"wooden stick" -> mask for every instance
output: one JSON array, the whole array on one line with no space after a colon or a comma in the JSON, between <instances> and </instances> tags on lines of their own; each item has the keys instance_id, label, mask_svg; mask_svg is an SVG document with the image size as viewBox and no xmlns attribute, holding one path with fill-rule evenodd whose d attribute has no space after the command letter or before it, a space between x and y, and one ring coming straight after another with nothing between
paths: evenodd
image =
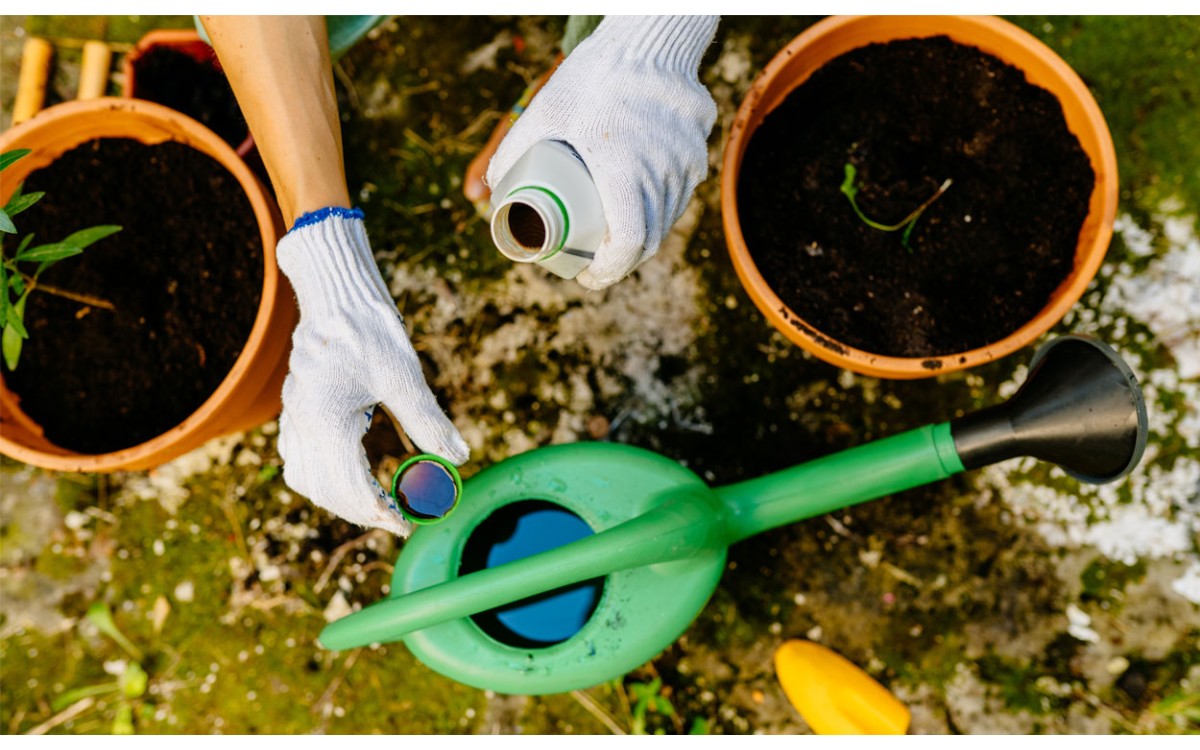
<instances>
[{"instance_id":1,"label":"wooden stick","mask_svg":"<svg viewBox=\"0 0 1200 750\"><path fill-rule=\"evenodd\" d=\"M112 56L112 52L109 46L103 42L93 40L85 43L83 49L79 84L76 100L88 100L103 97L107 92Z\"/></svg>"},{"instance_id":2,"label":"wooden stick","mask_svg":"<svg viewBox=\"0 0 1200 750\"><path fill-rule=\"evenodd\" d=\"M15 125L28 119L41 110L44 104L46 87L49 78L53 49L52 45L44 39L31 37L24 42L16 97L13 105L12 124Z\"/></svg>"}]
</instances>

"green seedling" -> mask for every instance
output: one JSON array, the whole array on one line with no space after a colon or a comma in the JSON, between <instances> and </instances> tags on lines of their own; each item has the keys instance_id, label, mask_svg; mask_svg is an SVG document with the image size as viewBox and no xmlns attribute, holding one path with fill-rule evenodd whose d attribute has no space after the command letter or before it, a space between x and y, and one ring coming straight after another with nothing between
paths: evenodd
<instances>
[{"instance_id":1,"label":"green seedling","mask_svg":"<svg viewBox=\"0 0 1200 750\"><path fill-rule=\"evenodd\" d=\"M911 253L912 249L909 243L910 236L917 221L925 210L944 193L952 185L952 179L946 179L939 188L937 192L910 213L900 222L890 225L875 221L866 216L856 202L857 189L855 185L856 175L856 168L850 163L845 163L845 179L840 187L841 192L846 195L854 211L863 222L869 226L880 231L891 232L903 229L902 244Z\"/></svg>"},{"instance_id":2,"label":"green seedling","mask_svg":"<svg viewBox=\"0 0 1200 750\"><path fill-rule=\"evenodd\" d=\"M104 300L39 283L39 278L44 271L57 262L82 253L88 246L121 230L121 226L101 225L78 231L58 242L33 245L34 234L26 235L20 242L13 256L9 257L0 241L0 325L3 329L2 348L6 366L13 371L17 367L24 342L29 336L24 319L26 304L29 294L36 289L92 306L113 310L113 305ZM44 196L44 192L23 193L19 184L5 206L0 209L0 236L18 233L12 218L34 205ZM30 149L17 149L0 154L0 172L28 154Z\"/></svg>"},{"instance_id":3,"label":"green seedling","mask_svg":"<svg viewBox=\"0 0 1200 750\"><path fill-rule=\"evenodd\" d=\"M99 631L111 638L136 661L140 661L144 658L142 653L117 627L111 612L104 602L94 602L87 611L87 618Z\"/></svg>"},{"instance_id":4,"label":"green seedling","mask_svg":"<svg viewBox=\"0 0 1200 750\"><path fill-rule=\"evenodd\" d=\"M117 627L109 607L104 602L95 602L89 608L86 615L88 621L119 645L131 658L120 675L113 681L66 690L55 698L51 705L53 711L61 711L85 699L97 696L115 694L118 702L111 727L112 735L127 735L135 733L133 720L135 703L147 693L149 676L142 666L143 654Z\"/></svg>"},{"instance_id":5,"label":"green seedling","mask_svg":"<svg viewBox=\"0 0 1200 750\"><path fill-rule=\"evenodd\" d=\"M633 682L628 685L628 690L634 701L630 719L632 735L647 735L647 713L657 714L671 720L676 733L683 733L683 721L667 695L668 690L664 690L661 678L656 676L651 682ZM705 735L709 733L708 721L703 717L694 717L687 731L688 735ZM665 729L657 728L652 733L656 735L665 734Z\"/></svg>"},{"instance_id":6,"label":"green seedling","mask_svg":"<svg viewBox=\"0 0 1200 750\"><path fill-rule=\"evenodd\" d=\"M1152 710L1155 714L1169 720L1179 729L1190 732L1200 729L1200 693L1188 691L1181 689L1165 697L1152 706Z\"/></svg>"},{"instance_id":7,"label":"green seedling","mask_svg":"<svg viewBox=\"0 0 1200 750\"><path fill-rule=\"evenodd\" d=\"M679 720L673 706L668 698L662 694L662 679L656 676L650 683L639 682L631 683L628 687L634 701L632 716L632 734L639 735L647 735L647 712L653 712L672 719L678 725ZM662 729L654 731L657 734L663 734Z\"/></svg>"}]
</instances>

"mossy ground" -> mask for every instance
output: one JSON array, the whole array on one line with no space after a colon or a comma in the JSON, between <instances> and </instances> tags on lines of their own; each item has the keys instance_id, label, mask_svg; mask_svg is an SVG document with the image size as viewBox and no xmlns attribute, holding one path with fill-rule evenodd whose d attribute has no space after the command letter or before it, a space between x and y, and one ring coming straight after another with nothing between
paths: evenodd
<instances>
[{"instance_id":1,"label":"mossy ground","mask_svg":"<svg viewBox=\"0 0 1200 750\"><path fill-rule=\"evenodd\" d=\"M1141 553L1132 562L1113 559L1091 544L1055 543L1013 498L1025 477L1086 505L1099 522L1107 506L1059 472L1013 470L1011 487L989 488L967 475L774 531L732 548L722 584L689 631L657 658L618 681L573 694L526 698L499 696L460 685L429 670L397 643L333 654L315 644L327 617L380 598L401 543L337 521L286 490L271 426L221 441L153 473L55 475L4 461L0 570L0 726L5 732L107 732L125 703L137 732L398 732L415 733L798 732L808 728L783 697L770 660L777 644L790 637L819 640L868 670L913 709L913 732L1200 731L1200 612L1172 589L1198 543L1175 555ZM814 360L770 329L742 291L725 252L714 168L675 242L630 280L599 296L571 291L509 265L491 246L486 225L461 195L462 173L504 110L550 61L563 18L396 18L375 31L338 64L350 189L366 212L371 240L439 394L473 445L468 474L517 450L570 439L607 438L659 450L716 484L747 478L996 402L1026 351L974 371L909 382L856 377ZM1093 91L1112 129L1121 170L1121 211L1157 233L1151 255L1138 254L1118 235L1104 268L1076 311L1057 329L1096 332L1136 358L1146 381L1175 369L1170 349L1143 323L1099 311L1123 264L1140 273L1167 250L1157 217L1200 215L1199 23L1194 18L1013 18L1065 57ZM736 17L725 21L701 71L721 110L711 152L717 165L725 131L751 79L780 47L816 19ZM69 40L88 36L129 43L146 27L184 25L188 18L0 18L0 100L7 120L23 31ZM1158 421L1147 462L1168 472L1198 448L1182 424L1195 418L1195 381L1164 378L1151 393ZM107 603L150 677L146 693L123 699L110 692L63 707L54 701L69 690L112 682L129 655L84 616L94 602ZM404 451L381 420L367 447L383 469ZM681 279L692 298L674 307L653 307L654 296ZM71 52L61 58L50 98L71 98ZM1116 503L1136 506L1150 484L1121 487ZM1097 639L1069 626L1072 605L1088 615ZM688 332L641 330L638 315ZM1161 511L1167 520L1181 518L1182 506Z\"/></svg>"}]
</instances>

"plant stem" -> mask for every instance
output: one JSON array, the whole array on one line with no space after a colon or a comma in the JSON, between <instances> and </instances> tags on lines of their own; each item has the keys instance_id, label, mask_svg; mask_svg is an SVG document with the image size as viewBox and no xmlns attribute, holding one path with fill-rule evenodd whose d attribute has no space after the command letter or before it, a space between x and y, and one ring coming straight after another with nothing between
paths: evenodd
<instances>
[{"instance_id":1,"label":"plant stem","mask_svg":"<svg viewBox=\"0 0 1200 750\"><path fill-rule=\"evenodd\" d=\"M115 306L110 302L101 298L86 294L74 292L46 284L26 275L21 274L29 290L37 289L46 293L84 304L108 310L115 311Z\"/></svg>"},{"instance_id":2,"label":"plant stem","mask_svg":"<svg viewBox=\"0 0 1200 750\"><path fill-rule=\"evenodd\" d=\"M853 209L859 218L867 225L877 230L890 232L905 228L902 240L905 247L912 251L908 244L909 237L916 222L924 211L945 192L952 184L952 179L947 178L933 195L921 204L898 223L891 225L882 224L867 217L859 207L856 201L857 189L855 185L856 169L851 163L845 163L845 178L840 188L841 192L846 195Z\"/></svg>"}]
</instances>

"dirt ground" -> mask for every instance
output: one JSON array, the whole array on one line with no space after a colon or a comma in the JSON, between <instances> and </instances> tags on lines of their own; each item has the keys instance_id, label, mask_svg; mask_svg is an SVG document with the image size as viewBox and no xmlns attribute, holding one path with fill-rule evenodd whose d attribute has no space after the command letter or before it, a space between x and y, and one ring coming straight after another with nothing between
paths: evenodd
<instances>
[{"instance_id":1,"label":"dirt ground","mask_svg":"<svg viewBox=\"0 0 1200 750\"><path fill-rule=\"evenodd\" d=\"M910 708L912 733L1196 733L1200 728L1200 177L1200 20L1155 17L1013 18L1077 69L1107 117L1117 149L1121 187L1116 233L1104 266L1079 303L1053 331L1095 334L1125 355L1143 383L1152 428L1145 458L1130 476L1110 486L1084 486L1057 469L1019 459L766 533L731 548L720 587L688 631L660 655L618 680L570 693L536 697L501 695L461 685L430 670L398 642L333 653L315 641L325 623L384 596L401 541L343 523L298 497L281 482L275 423L217 440L150 473L56 474L4 459L0 467L0 726L6 733L624 733L791 734L811 731L778 685L771 657L786 639L807 639L826 645L867 670ZM710 174L662 250L632 277L603 292L591 292L500 256L461 187L465 167L522 89L551 63L564 17L396 17L378 27L337 64L350 192L364 210L373 247L434 387L473 450L466 477L508 456L548 444L600 438L657 450L719 486L996 403L1017 389L1034 346L976 370L917 381L883 381L832 368L789 343L758 314L733 272L721 229L718 171L729 125L751 81L779 48L817 19L736 17L724 21L700 71L720 110L710 145ZM80 38L107 38L122 52L147 28L184 26L187 17L0 17L0 127L9 123L21 43L27 34L50 36L60 50L50 100L72 98ZM403 442L381 417L365 442L382 474L405 455Z\"/></svg>"}]
</instances>

